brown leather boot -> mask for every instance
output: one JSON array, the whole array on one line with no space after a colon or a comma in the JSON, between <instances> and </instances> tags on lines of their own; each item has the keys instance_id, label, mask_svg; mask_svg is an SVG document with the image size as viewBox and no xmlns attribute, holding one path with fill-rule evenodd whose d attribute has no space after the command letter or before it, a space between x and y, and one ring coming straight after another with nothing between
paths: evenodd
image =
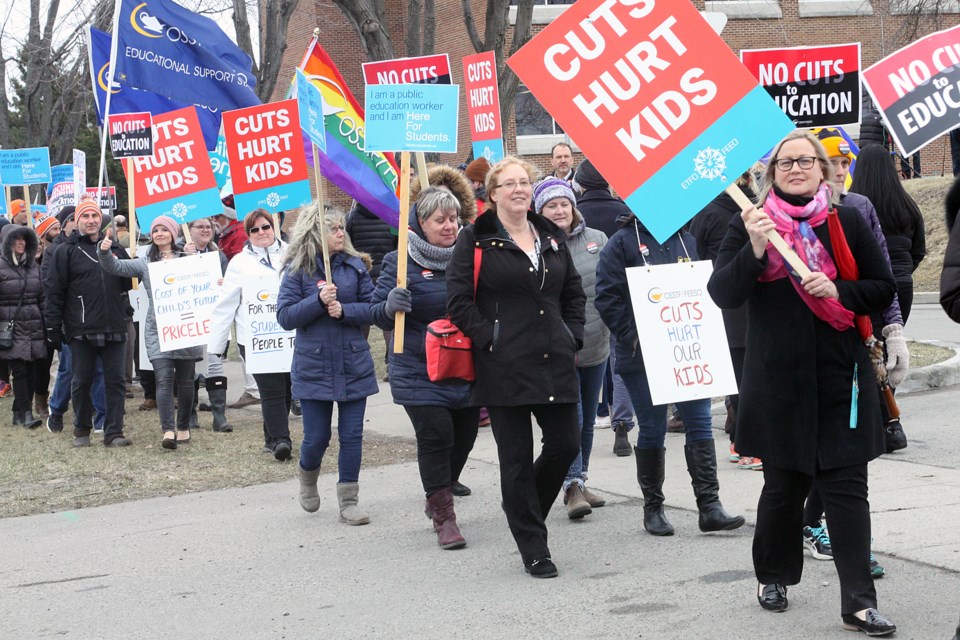
<instances>
[{"instance_id":1,"label":"brown leather boot","mask_svg":"<svg viewBox=\"0 0 960 640\"><path fill-rule=\"evenodd\" d=\"M466 546L466 542L457 525L452 491L450 487L446 487L429 496L427 500L433 511L433 525L438 537L438 542L441 548L445 550L458 549Z\"/></svg>"}]
</instances>

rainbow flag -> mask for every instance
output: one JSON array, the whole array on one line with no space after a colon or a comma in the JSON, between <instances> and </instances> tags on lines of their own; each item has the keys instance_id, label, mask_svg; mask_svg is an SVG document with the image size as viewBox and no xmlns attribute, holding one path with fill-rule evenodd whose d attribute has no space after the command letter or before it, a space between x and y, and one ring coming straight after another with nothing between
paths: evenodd
<instances>
[{"instance_id":1,"label":"rainbow flag","mask_svg":"<svg viewBox=\"0 0 960 640\"><path fill-rule=\"evenodd\" d=\"M399 169L392 156L377 152L365 153L365 120L364 111L353 95L330 57L314 36L299 67L308 78L320 89L324 99L324 126L326 133L326 152L319 151L321 174L394 228L398 227L399 209Z\"/></svg>"}]
</instances>

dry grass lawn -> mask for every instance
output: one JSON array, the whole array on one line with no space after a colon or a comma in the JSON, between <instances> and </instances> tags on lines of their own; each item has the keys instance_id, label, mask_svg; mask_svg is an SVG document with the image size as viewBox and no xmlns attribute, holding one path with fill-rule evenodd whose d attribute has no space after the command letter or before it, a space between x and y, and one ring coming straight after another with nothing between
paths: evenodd
<instances>
[{"instance_id":1,"label":"dry grass lawn","mask_svg":"<svg viewBox=\"0 0 960 640\"><path fill-rule=\"evenodd\" d=\"M907 180L903 182L904 187L917 203L924 217L927 255L914 274L914 287L917 292L939 292L939 282L948 236L944 220L944 198L953 181L951 176Z\"/></svg>"}]
</instances>

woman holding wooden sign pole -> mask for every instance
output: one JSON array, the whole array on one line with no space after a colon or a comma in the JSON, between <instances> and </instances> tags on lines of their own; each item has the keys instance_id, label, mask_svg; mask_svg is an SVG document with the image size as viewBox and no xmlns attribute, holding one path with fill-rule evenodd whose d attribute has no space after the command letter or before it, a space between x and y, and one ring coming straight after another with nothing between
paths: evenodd
<instances>
[{"instance_id":1,"label":"woman holding wooden sign pole","mask_svg":"<svg viewBox=\"0 0 960 640\"><path fill-rule=\"evenodd\" d=\"M834 173L821 143L808 132L794 131L774 147L759 199L764 208L748 207L730 226L722 244L708 288L713 298L721 308L735 308L747 302L748 320L740 408L737 418L737 449L740 454L763 458L764 485L759 501L753 551L759 605L777 613L787 609L787 586L799 583L803 564L802 526L804 501L815 477L824 503L840 586L843 627L879 636L895 632L896 626L877 612L876 590L870 571L870 522L866 464L886 451L871 358L857 325L859 317L884 310L894 297L895 283L880 248L865 221L854 209L832 206L829 182ZM812 273L799 278L778 252L767 248L773 234L792 248Z\"/></svg>"}]
</instances>

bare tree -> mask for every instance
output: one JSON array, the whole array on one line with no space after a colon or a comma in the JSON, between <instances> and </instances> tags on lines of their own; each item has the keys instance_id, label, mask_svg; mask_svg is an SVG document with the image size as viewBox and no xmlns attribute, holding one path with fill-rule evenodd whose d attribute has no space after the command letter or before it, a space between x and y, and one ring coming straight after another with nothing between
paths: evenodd
<instances>
[{"instance_id":1,"label":"bare tree","mask_svg":"<svg viewBox=\"0 0 960 640\"><path fill-rule=\"evenodd\" d=\"M300 0L265 0L256 3L257 9L259 37L259 56L254 56L250 25L247 13L247 0L233 0L233 12L232 17L236 32L238 46L253 59L253 73L256 79L256 93L264 103L270 100L275 88L283 55L287 47L287 31L291 17L297 8Z\"/></svg>"},{"instance_id":2,"label":"bare tree","mask_svg":"<svg viewBox=\"0 0 960 640\"><path fill-rule=\"evenodd\" d=\"M435 53L435 27L436 23L435 0L408 0L407 11L407 20L405 38L406 56L414 56L429 55Z\"/></svg>"},{"instance_id":3,"label":"bare tree","mask_svg":"<svg viewBox=\"0 0 960 640\"><path fill-rule=\"evenodd\" d=\"M486 16L483 40L479 36L469 0L461 0L466 28L475 52L494 51L496 56L501 114L502 121L506 122L513 106L519 86L519 79L506 64L507 58L515 53L530 40L534 0L518 0L510 52L505 55L505 45L507 33L510 26L509 14L510 0L487 0Z\"/></svg>"},{"instance_id":4,"label":"bare tree","mask_svg":"<svg viewBox=\"0 0 960 640\"><path fill-rule=\"evenodd\" d=\"M353 25L360 37L362 46L369 61L375 61L392 59L396 57L394 47L386 26L385 6L383 0L333 0L335 4Z\"/></svg>"}]
</instances>

